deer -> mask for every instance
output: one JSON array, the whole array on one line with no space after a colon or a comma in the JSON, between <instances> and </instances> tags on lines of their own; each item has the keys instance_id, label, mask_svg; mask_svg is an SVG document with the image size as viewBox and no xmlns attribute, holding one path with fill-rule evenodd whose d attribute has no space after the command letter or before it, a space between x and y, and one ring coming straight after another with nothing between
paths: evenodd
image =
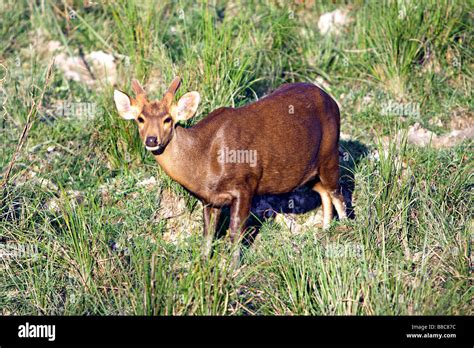
<instances>
[{"instance_id":1,"label":"deer","mask_svg":"<svg viewBox=\"0 0 474 348\"><path fill-rule=\"evenodd\" d=\"M333 216L333 204L341 221L346 218L346 207L339 185L339 156L340 114L337 102L326 92L314 84L302 82L284 84L268 95L240 108L219 107L191 127L184 127L179 124L195 116L200 102L200 94L196 91L186 92L176 103L174 99L181 82L180 77L175 77L161 99L149 101L144 89L136 79L132 80L131 86L135 94L134 98L119 90L114 90L114 100L119 115L126 120L134 120L137 124L140 137L146 149L151 152L165 173L203 203L204 238L203 255L209 255L221 212L224 207L230 207L229 238L232 244L239 243L245 232L253 197L257 195L287 193L307 184L321 196L323 216L323 231L329 227ZM233 259L236 263L240 261L240 247L236 246Z\"/></svg>"}]
</instances>

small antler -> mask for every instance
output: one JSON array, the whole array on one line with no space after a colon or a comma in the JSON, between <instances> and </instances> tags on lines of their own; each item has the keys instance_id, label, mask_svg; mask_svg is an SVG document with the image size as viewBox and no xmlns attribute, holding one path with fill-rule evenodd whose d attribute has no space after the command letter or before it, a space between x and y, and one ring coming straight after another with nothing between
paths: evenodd
<instances>
[{"instance_id":1,"label":"small antler","mask_svg":"<svg viewBox=\"0 0 474 348\"><path fill-rule=\"evenodd\" d=\"M175 77L169 87L165 94L164 93L163 101L166 105L170 106L173 100L175 94L180 85L181 80L180 77Z\"/></svg>"},{"instance_id":2,"label":"small antler","mask_svg":"<svg viewBox=\"0 0 474 348\"><path fill-rule=\"evenodd\" d=\"M144 96L146 94L144 89L142 87L138 81L139 80L133 79L132 82L132 88L136 95L142 95Z\"/></svg>"}]
</instances>

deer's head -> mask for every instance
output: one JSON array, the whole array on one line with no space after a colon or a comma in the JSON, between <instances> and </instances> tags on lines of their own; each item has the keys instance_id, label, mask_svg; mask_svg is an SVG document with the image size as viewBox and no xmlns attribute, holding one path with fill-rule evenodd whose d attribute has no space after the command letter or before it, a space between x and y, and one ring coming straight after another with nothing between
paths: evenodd
<instances>
[{"instance_id":1,"label":"deer's head","mask_svg":"<svg viewBox=\"0 0 474 348\"><path fill-rule=\"evenodd\" d=\"M123 118L129 120L135 120L138 126L140 136L147 150L151 151L156 155L161 154L173 137L175 127L178 122L186 120L194 116L200 101L200 97L199 93L195 91L184 94L176 104L173 100L176 92L180 84L180 78L176 77L171 84L161 100L149 101L144 90L137 80L132 80L132 88L135 94L135 98L132 98L122 91L114 90L114 99L119 115Z\"/></svg>"}]
</instances>

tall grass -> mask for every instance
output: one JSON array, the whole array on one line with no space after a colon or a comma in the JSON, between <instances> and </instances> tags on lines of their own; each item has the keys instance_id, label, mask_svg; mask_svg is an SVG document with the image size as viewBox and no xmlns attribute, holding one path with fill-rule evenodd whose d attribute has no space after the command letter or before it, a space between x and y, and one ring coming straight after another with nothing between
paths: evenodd
<instances>
[{"instance_id":1,"label":"tall grass","mask_svg":"<svg viewBox=\"0 0 474 348\"><path fill-rule=\"evenodd\" d=\"M407 99L413 88L413 79L418 71L417 67L422 63L429 63L436 64L445 59L447 48L455 43L461 32L465 29L462 21L463 11L463 5L458 6L448 1L443 1L436 3L419 3L402 1L384 1L378 4L373 3L363 7L358 13L356 21L356 38L363 52L360 69L380 82L388 92L398 99Z\"/></svg>"}]
</instances>

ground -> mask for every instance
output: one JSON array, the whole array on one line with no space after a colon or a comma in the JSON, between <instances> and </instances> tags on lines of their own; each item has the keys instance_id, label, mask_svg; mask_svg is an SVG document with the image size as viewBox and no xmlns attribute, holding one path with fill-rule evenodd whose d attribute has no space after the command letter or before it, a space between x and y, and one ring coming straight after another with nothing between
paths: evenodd
<instances>
[{"instance_id":1,"label":"ground","mask_svg":"<svg viewBox=\"0 0 474 348\"><path fill-rule=\"evenodd\" d=\"M191 3L116 2L101 3L3 1L0 34L1 175L2 193L0 204L0 314L215 314L219 315L340 314L366 315L437 314L472 314L472 266L470 259L472 231L472 144L473 128L472 87L472 14L464 3L399 1L346 5L329 2L246 2L226 1ZM327 232L320 229L320 197L304 189L283 196L256 198L253 209L259 228L254 242L244 248L241 265L235 270L226 263L226 237L217 239L211 260L201 260L202 205L163 173L140 142L135 125L120 119L113 104L114 87L129 92L132 77L142 81L150 95L159 98L175 75L183 77L179 95L196 89L203 99L192 125L220 106L240 106L260 98L283 83L304 81L316 83L333 95L341 107L341 184L352 218L345 222L335 221ZM54 56L56 60L49 80L46 71Z\"/></svg>"}]
</instances>

